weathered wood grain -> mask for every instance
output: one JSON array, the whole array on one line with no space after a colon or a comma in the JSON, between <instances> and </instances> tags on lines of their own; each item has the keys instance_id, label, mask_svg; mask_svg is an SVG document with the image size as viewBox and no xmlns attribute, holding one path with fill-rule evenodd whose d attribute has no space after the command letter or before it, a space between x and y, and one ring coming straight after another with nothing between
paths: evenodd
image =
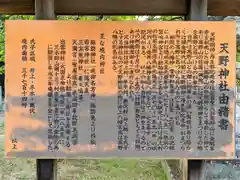
<instances>
[{"instance_id":1,"label":"weathered wood grain","mask_svg":"<svg viewBox=\"0 0 240 180\"><path fill-rule=\"evenodd\" d=\"M240 0L208 0L208 15L219 16L239 16L240 14Z\"/></svg>"},{"instance_id":2,"label":"weathered wood grain","mask_svg":"<svg viewBox=\"0 0 240 180\"><path fill-rule=\"evenodd\" d=\"M187 0L67 0L57 0L55 6L56 14L61 15L111 15L187 15ZM208 0L208 15L217 16L236 16L240 15L240 0ZM5 14L34 14L34 0L0 0L0 13Z\"/></svg>"}]
</instances>

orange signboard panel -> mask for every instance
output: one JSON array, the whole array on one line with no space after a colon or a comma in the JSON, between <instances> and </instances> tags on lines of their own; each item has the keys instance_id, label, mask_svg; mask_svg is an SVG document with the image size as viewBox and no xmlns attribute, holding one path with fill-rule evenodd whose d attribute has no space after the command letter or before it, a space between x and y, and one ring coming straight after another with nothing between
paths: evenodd
<instances>
[{"instance_id":1,"label":"orange signboard panel","mask_svg":"<svg viewBox=\"0 0 240 180\"><path fill-rule=\"evenodd\" d=\"M74 158L87 157L121 157L208 158L234 158L234 106L236 40L235 35L236 22L128 22L40 21L6 21L6 96L6 154L10 157L49 157L53 158L62 157Z\"/></svg>"}]
</instances>

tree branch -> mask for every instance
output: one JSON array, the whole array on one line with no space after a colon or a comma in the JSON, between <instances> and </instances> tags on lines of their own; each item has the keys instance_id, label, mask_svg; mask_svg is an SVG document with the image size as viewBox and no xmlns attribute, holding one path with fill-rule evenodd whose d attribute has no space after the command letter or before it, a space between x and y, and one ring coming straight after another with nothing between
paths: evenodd
<instances>
[{"instance_id":1,"label":"tree branch","mask_svg":"<svg viewBox=\"0 0 240 180\"><path fill-rule=\"evenodd\" d=\"M175 17L170 19L170 21L176 20L181 19L179 20L184 20L184 17L178 16L180 17Z\"/></svg>"},{"instance_id":2,"label":"tree branch","mask_svg":"<svg viewBox=\"0 0 240 180\"><path fill-rule=\"evenodd\" d=\"M76 20L78 20L82 17L78 15L75 19Z\"/></svg>"},{"instance_id":3,"label":"tree branch","mask_svg":"<svg viewBox=\"0 0 240 180\"><path fill-rule=\"evenodd\" d=\"M102 15L99 16L98 17L97 15L96 20L100 21L103 20L104 16Z\"/></svg>"},{"instance_id":4,"label":"tree branch","mask_svg":"<svg viewBox=\"0 0 240 180\"><path fill-rule=\"evenodd\" d=\"M147 21L153 21L155 16L148 16Z\"/></svg>"}]
</instances>

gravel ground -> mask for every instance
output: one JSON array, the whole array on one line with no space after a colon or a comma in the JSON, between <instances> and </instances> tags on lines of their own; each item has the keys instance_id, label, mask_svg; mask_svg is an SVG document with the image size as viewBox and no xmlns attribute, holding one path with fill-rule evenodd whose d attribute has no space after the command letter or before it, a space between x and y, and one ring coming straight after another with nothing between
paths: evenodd
<instances>
[{"instance_id":1,"label":"gravel ground","mask_svg":"<svg viewBox=\"0 0 240 180\"><path fill-rule=\"evenodd\" d=\"M202 176L200 180L240 180L240 160L235 160L235 162L231 161L221 161L210 163L211 162L206 162L203 169Z\"/></svg>"}]
</instances>

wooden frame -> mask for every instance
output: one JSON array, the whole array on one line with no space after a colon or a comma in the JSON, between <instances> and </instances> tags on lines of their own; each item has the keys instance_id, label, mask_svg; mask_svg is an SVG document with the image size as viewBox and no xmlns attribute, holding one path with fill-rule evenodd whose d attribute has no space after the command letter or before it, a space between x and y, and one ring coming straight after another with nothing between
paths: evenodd
<instances>
[{"instance_id":1,"label":"wooden frame","mask_svg":"<svg viewBox=\"0 0 240 180\"><path fill-rule=\"evenodd\" d=\"M67 0L57 0L57 2L55 5L55 10L57 15L182 15L184 16L188 14L188 5L190 0L132 0ZM240 0L209 0L207 6L208 4L208 15L215 16L236 16L240 15ZM34 15L35 10L34 0L0 0L0 14L16 14L18 15L23 14L30 14Z\"/></svg>"}]
</instances>

